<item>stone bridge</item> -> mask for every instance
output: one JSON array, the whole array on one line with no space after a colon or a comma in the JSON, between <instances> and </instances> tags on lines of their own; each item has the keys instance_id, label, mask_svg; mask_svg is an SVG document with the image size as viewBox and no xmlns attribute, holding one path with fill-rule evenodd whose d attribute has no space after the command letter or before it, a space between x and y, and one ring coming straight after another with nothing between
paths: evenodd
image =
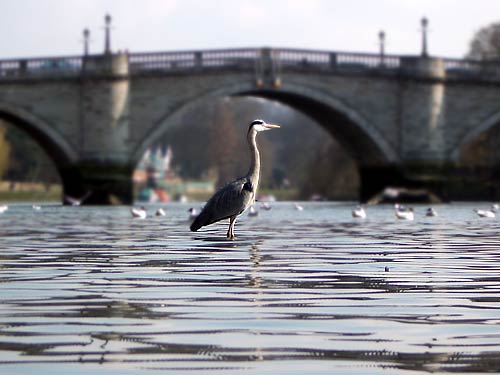
<instances>
[{"instance_id":1,"label":"stone bridge","mask_svg":"<svg viewBox=\"0 0 500 375\"><path fill-rule=\"evenodd\" d=\"M357 161L361 178L360 199L366 200L388 186L402 186L428 189L445 200L461 198L494 199L500 180L500 155L493 151L467 168L461 167L460 160L463 147L491 131L500 121L500 66L474 61L425 57L261 48L250 49L191 51L159 53L127 53L16 60L0 60L0 117L28 132L51 156L61 175L65 194L76 196L92 191L87 203L108 204L113 196L125 204L132 201L132 172L145 150L171 125L179 122L184 112L211 98L233 96L256 96L280 102L306 114L335 137Z\"/></svg>"}]
</instances>

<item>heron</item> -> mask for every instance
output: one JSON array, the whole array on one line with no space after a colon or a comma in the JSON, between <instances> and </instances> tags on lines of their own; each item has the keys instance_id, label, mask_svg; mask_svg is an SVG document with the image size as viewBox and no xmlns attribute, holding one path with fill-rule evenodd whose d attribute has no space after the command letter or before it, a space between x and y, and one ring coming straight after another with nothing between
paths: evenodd
<instances>
[{"instance_id":1,"label":"heron","mask_svg":"<svg viewBox=\"0 0 500 375\"><path fill-rule=\"evenodd\" d=\"M249 146L251 161L249 170L246 175L231 182L216 192L208 201L200 213L193 222L190 227L191 231L196 231L202 227L222 220L229 219L229 227L227 233L227 238L233 240L234 238L234 229L236 218L248 208L254 204L260 177L260 156L256 141L256 137L259 132L275 129L280 127L279 125L269 124L259 118L250 123L247 134L247 141Z\"/></svg>"}]
</instances>

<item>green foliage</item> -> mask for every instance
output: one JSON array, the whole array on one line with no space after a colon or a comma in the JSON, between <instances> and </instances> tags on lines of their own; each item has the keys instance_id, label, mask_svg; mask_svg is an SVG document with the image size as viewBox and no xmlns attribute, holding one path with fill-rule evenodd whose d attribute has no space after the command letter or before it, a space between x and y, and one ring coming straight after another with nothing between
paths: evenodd
<instances>
[{"instance_id":1,"label":"green foliage","mask_svg":"<svg viewBox=\"0 0 500 375\"><path fill-rule=\"evenodd\" d=\"M0 182L3 178L3 177L7 171L10 152L10 145L6 138L7 126L0 121Z\"/></svg>"},{"instance_id":2,"label":"green foliage","mask_svg":"<svg viewBox=\"0 0 500 375\"><path fill-rule=\"evenodd\" d=\"M3 129L3 135L0 130L0 177L5 180L20 182L42 182L47 184L52 183L60 183L60 178L57 170L53 162L39 144L23 131L10 124L4 122Z\"/></svg>"}]
</instances>

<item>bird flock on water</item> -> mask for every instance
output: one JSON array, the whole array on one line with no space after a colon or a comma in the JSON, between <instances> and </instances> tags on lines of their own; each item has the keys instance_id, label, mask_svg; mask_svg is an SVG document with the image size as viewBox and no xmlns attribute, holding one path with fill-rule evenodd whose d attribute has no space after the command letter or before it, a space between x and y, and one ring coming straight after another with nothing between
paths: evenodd
<instances>
[{"instance_id":1,"label":"bird flock on water","mask_svg":"<svg viewBox=\"0 0 500 375\"><path fill-rule=\"evenodd\" d=\"M415 210L411 207L406 207L400 204L396 203L393 208L395 218L399 220L413 221L415 218ZM496 212L499 208L499 204L492 204L489 209L480 209L474 208L473 210L479 218L496 218ZM259 209L254 205L250 206L248 210L248 217L258 217L261 211L268 211L272 209L270 202L261 202ZM368 215L364 205L360 204L354 207L351 212L353 218L358 219L366 219ZM132 208L131 211L133 217L143 219L147 217L147 213L144 207ZM439 216L437 210L432 207L428 207L424 212L423 216L428 217L435 217ZM188 219L192 222L197 218L198 214L196 208L192 207L188 209L189 214ZM296 211L303 211L305 208L297 203L291 203L291 207ZM156 210L156 216L166 216L165 210L161 208Z\"/></svg>"}]
</instances>

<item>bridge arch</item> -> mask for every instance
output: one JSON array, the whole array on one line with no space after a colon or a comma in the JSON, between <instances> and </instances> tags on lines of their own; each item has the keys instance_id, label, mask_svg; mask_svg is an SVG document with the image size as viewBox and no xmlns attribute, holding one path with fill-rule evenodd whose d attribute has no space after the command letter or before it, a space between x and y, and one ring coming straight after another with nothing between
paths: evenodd
<instances>
[{"instance_id":1,"label":"bridge arch","mask_svg":"<svg viewBox=\"0 0 500 375\"><path fill-rule=\"evenodd\" d=\"M68 186L74 185L78 185L80 182L79 176L72 171L72 166L78 159L78 154L72 145L68 142L44 120L28 111L4 102L0 102L0 119L4 120L13 126L25 131L32 139L40 145L53 162L60 176L64 191L68 192Z\"/></svg>"},{"instance_id":2,"label":"bridge arch","mask_svg":"<svg viewBox=\"0 0 500 375\"><path fill-rule=\"evenodd\" d=\"M68 165L77 161L78 155L72 146L56 131L47 122L26 110L9 104L0 102L0 117L15 126L25 131L36 141L37 141L44 150L53 160L58 167L63 167Z\"/></svg>"},{"instance_id":3,"label":"bridge arch","mask_svg":"<svg viewBox=\"0 0 500 375\"><path fill-rule=\"evenodd\" d=\"M177 120L179 115L190 107L194 107L210 99L224 97L247 96L259 97L276 101L301 112L312 119L334 136L360 165L374 165L381 166L398 164L398 158L397 153L371 123L360 114L337 98L320 94L316 90L308 88L302 85L288 84L284 85L278 90L256 89L252 83L241 83L210 91L194 100L182 104L175 110L165 114L155 125L150 133L141 141L132 154L131 159L131 164L136 165L146 150Z\"/></svg>"},{"instance_id":4,"label":"bridge arch","mask_svg":"<svg viewBox=\"0 0 500 375\"><path fill-rule=\"evenodd\" d=\"M487 132L496 126L500 125L500 110L489 117L478 126L473 128L468 132L460 139L458 141L452 151L450 156L452 161L457 162L459 161L461 152L461 148L478 137L482 134Z\"/></svg>"}]
</instances>

